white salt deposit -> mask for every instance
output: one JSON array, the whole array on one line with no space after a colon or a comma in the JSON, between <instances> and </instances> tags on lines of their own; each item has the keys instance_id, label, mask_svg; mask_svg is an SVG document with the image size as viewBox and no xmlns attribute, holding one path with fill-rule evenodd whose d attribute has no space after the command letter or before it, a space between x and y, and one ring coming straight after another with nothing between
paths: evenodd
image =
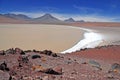
<instances>
[{"instance_id":1,"label":"white salt deposit","mask_svg":"<svg viewBox=\"0 0 120 80\"><path fill-rule=\"evenodd\" d=\"M103 36L99 34L94 32L91 30L83 28L79 28L86 31L84 34L84 39L80 40L76 45L71 48L66 50L62 52L60 52L64 54L65 53L69 53L74 52L81 49L86 48L93 48L97 46L103 41L102 37Z\"/></svg>"}]
</instances>

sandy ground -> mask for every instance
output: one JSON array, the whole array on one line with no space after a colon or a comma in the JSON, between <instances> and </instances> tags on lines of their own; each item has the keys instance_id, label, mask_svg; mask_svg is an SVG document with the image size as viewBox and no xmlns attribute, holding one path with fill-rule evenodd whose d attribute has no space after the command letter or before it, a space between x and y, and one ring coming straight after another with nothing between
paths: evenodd
<instances>
[{"instance_id":1,"label":"sandy ground","mask_svg":"<svg viewBox=\"0 0 120 80\"><path fill-rule=\"evenodd\" d=\"M77 28L67 26L59 25L49 25L33 24L1 24L0 27L0 47L1 51L3 49L7 49L13 47L20 47L27 50L30 49L44 50L46 49L51 50L55 52L60 52L65 50L71 47L77 43L80 39L82 39L84 31Z\"/></svg>"}]
</instances>

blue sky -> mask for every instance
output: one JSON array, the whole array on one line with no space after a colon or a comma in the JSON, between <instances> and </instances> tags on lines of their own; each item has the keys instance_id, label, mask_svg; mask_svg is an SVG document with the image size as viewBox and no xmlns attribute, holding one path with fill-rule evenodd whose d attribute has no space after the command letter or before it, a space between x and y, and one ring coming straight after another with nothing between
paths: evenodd
<instances>
[{"instance_id":1,"label":"blue sky","mask_svg":"<svg viewBox=\"0 0 120 80\"><path fill-rule=\"evenodd\" d=\"M86 21L101 21L102 22L107 21L105 22L112 21L120 21L120 0L0 0L0 13L17 13L15 14L21 13L25 14L31 17L37 17L43 15L45 13L50 13L57 17L61 19L65 19L71 17L77 20L81 20L82 19Z\"/></svg>"}]
</instances>

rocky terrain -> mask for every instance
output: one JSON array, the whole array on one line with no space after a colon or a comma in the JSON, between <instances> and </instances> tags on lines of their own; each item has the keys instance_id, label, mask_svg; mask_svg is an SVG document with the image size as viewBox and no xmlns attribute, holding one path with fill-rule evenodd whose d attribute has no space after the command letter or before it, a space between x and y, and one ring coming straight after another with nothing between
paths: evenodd
<instances>
[{"instance_id":1,"label":"rocky terrain","mask_svg":"<svg viewBox=\"0 0 120 80\"><path fill-rule=\"evenodd\" d=\"M61 54L55 53L49 50L40 51L34 50L28 50L24 51L18 48L13 49L13 48L6 50L1 50L0 53L0 80L120 80L120 46L104 46L102 47L98 47L94 49L83 49L80 51L75 52L70 54Z\"/></svg>"}]
</instances>

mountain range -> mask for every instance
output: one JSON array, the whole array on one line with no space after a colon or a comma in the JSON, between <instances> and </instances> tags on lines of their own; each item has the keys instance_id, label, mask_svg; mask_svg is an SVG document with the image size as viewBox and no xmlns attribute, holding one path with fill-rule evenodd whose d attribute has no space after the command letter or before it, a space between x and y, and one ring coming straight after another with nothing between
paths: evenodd
<instances>
[{"instance_id":1,"label":"mountain range","mask_svg":"<svg viewBox=\"0 0 120 80\"><path fill-rule=\"evenodd\" d=\"M50 14L44 14L43 16L36 18L32 18L27 16L23 14L13 14L10 13L6 14L0 14L0 23L68 23L81 22L86 22L82 20L80 21L76 21L72 18L71 18L64 20L64 21L59 19L55 17Z\"/></svg>"}]
</instances>

